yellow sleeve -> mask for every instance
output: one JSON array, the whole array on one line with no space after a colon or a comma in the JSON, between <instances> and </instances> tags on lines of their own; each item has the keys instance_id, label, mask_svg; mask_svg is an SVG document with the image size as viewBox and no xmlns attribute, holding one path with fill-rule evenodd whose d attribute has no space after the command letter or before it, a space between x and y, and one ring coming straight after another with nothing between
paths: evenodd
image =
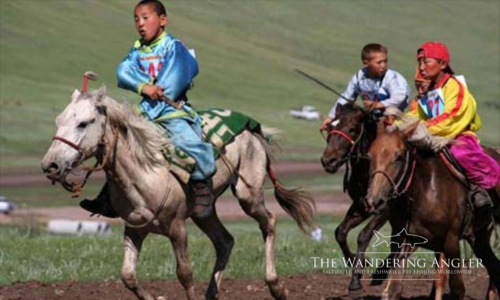
<instances>
[{"instance_id":1,"label":"yellow sleeve","mask_svg":"<svg viewBox=\"0 0 500 300\"><path fill-rule=\"evenodd\" d=\"M463 132L469 130L476 117L476 103L474 98L464 86L453 77L451 77L446 84L442 87L444 99L444 112L437 117L427 120L426 124L430 133L436 135L450 138L452 139Z\"/></svg>"},{"instance_id":2,"label":"yellow sleeve","mask_svg":"<svg viewBox=\"0 0 500 300\"><path fill-rule=\"evenodd\" d=\"M410 116L418 117L421 120L426 120L427 117L426 116L424 112L420 106L418 102L418 97L416 97L410 101L408 112L406 114Z\"/></svg>"}]
</instances>

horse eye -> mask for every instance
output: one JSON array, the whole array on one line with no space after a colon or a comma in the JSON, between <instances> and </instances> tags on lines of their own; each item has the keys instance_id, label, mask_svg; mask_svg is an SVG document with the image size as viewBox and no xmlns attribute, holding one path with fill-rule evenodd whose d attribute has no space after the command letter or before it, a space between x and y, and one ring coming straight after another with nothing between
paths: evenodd
<instances>
[{"instance_id":1,"label":"horse eye","mask_svg":"<svg viewBox=\"0 0 500 300\"><path fill-rule=\"evenodd\" d=\"M405 156L401 154L397 154L396 156L396 160L399 161L405 161L406 159L406 157Z\"/></svg>"},{"instance_id":2,"label":"horse eye","mask_svg":"<svg viewBox=\"0 0 500 300\"><path fill-rule=\"evenodd\" d=\"M79 129L85 129L87 126L95 121L95 119L93 119L89 121L84 121L79 123L77 127Z\"/></svg>"}]
</instances>

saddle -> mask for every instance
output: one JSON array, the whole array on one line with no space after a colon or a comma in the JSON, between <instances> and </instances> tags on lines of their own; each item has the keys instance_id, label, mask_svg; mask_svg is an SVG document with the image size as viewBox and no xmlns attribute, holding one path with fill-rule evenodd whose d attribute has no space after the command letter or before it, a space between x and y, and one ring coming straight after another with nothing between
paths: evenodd
<instances>
[{"instance_id":1,"label":"saddle","mask_svg":"<svg viewBox=\"0 0 500 300\"><path fill-rule=\"evenodd\" d=\"M470 189L471 185L470 181L469 181L465 175L465 172L458 162L453 156L450 151L448 147L443 147L441 151L438 153L441 159L447 168L454 177L458 180L468 189Z\"/></svg>"},{"instance_id":2,"label":"saddle","mask_svg":"<svg viewBox=\"0 0 500 300\"><path fill-rule=\"evenodd\" d=\"M263 135L260 123L248 116L238 112L225 109L211 109L197 112L203 120L202 125L203 137L204 141L213 145L214 151L214 158L217 159L225 147L234 141L235 137L245 130L249 130L258 134ZM170 171L180 179L183 183L187 184L189 180L190 176L196 165L196 161L181 149L173 144L169 144L162 151L163 155L170 165Z\"/></svg>"}]
</instances>

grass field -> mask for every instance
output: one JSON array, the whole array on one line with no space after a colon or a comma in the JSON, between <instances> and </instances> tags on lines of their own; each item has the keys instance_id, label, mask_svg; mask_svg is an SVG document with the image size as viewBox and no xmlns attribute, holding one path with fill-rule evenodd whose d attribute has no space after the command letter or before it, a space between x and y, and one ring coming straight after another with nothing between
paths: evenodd
<instances>
[{"instance_id":1,"label":"grass field","mask_svg":"<svg viewBox=\"0 0 500 300\"><path fill-rule=\"evenodd\" d=\"M114 226L111 236L97 237L55 236L30 227L0 226L0 286L19 281L38 280L44 282L75 280L96 280L119 279L123 254L121 226ZM317 219L317 224L323 228L324 240L317 242L302 234L294 223L288 220L279 220L277 230L276 251L277 271L282 275L319 271L318 266L314 267L314 261L311 257L341 259L342 255L333 237L333 233L340 220L336 218L325 218ZM235 238L236 244L224 277L235 278L258 278L264 275L264 245L256 222L249 221L223 222ZM175 259L168 239L155 235L148 237L143 247L137 270L139 279L175 279ZM189 225L189 254L196 279L209 279L215 259L215 254L209 241L194 225ZM355 238L361 227L351 233L351 249L355 249ZM433 256L428 252L423 251L418 253L418 257L428 258ZM371 258L384 258L386 254L372 254ZM375 251L387 251L386 246L378 246ZM386 225L381 232L389 236L389 229Z\"/></svg>"},{"instance_id":2,"label":"grass field","mask_svg":"<svg viewBox=\"0 0 500 300\"><path fill-rule=\"evenodd\" d=\"M247 113L269 126L277 127L283 131L284 156L299 159L317 159L323 145L321 137L316 133L319 121L310 122L292 119L288 113L291 108L310 103L326 114L336 96L297 75L293 70L299 68L316 76L340 91L360 66L359 49L368 42L380 42L389 46L391 67L399 71L411 82L415 65L414 53L418 45L427 40L441 40L451 47L453 68L459 73L465 74L470 88L477 98L484 125L480 135L484 143L500 146L500 121L498 117L500 104L500 3L496 1L440 1L431 4L427 1L321 1L202 1L168 1L170 24L167 29L197 51L201 70L191 95L192 103L199 108L226 107ZM113 70L136 38L131 12L136 1L89 1L24 0L26 1L0 1L0 167L27 164L11 157L26 155L41 156L48 146L55 129L54 118L66 105L74 88L80 88L83 71L92 70L101 74L100 82L92 85L106 84L112 97L136 103L139 99L137 95L117 89Z\"/></svg>"}]
</instances>

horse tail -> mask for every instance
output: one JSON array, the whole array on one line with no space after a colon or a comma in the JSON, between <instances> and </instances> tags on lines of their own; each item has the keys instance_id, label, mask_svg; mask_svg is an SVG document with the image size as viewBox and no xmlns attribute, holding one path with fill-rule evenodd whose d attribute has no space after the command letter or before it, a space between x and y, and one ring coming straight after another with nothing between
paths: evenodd
<instances>
[{"instance_id":1,"label":"horse tail","mask_svg":"<svg viewBox=\"0 0 500 300\"><path fill-rule=\"evenodd\" d=\"M267 161L266 170L275 190L275 197L282 208L295 220L302 231L306 233L305 225L314 229L313 215L315 204L311 194L300 189L287 189L279 182L273 168L272 148L268 140L262 135L256 135L263 145L266 152Z\"/></svg>"}]
</instances>

